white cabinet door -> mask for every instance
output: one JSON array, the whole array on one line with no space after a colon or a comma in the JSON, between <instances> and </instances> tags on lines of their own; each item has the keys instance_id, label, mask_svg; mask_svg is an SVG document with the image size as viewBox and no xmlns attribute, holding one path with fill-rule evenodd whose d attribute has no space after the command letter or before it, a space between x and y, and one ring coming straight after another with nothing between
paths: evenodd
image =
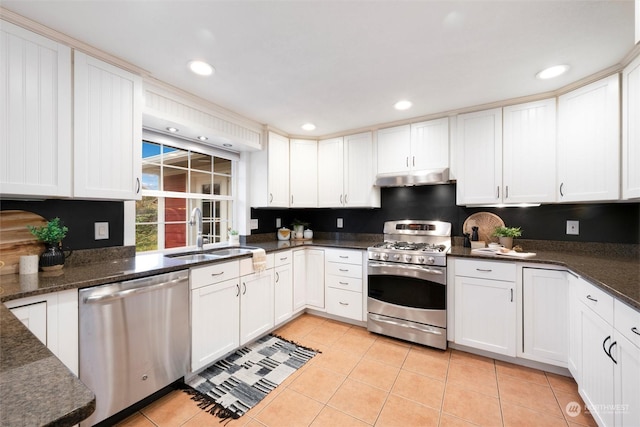
<instances>
[{"instance_id":1,"label":"white cabinet door","mask_svg":"<svg viewBox=\"0 0 640 427\"><path fill-rule=\"evenodd\" d=\"M240 344L243 345L259 337L274 326L274 293L273 289L274 273L272 268L264 271L240 277L241 296L240 299Z\"/></svg>"},{"instance_id":2,"label":"white cabinet door","mask_svg":"<svg viewBox=\"0 0 640 427\"><path fill-rule=\"evenodd\" d=\"M320 249L306 249L306 304L316 309L325 309L324 264L324 251Z\"/></svg>"},{"instance_id":3,"label":"white cabinet door","mask_svg":"<svg viewBox=\"0 0 640 427\"><path fill-rule=\"evenodd\" d=\"M67 197L71 196L72 141L71 136L71 52L70 48L2 20L0 32L0 54L2 65L0 69L0 118L3 128L0 134L0 191L3 196L17 195L22 196L48 196Z\"/></svg>"},{"instance_id":4,"label":"white cabinet door","mask_svg":"<svg viewBox=\"0 0 640 427\"><path fill-rule=\"evenodd\" d=\"M558 201L565 202L602 201L619 199L620 149L619 78L616 74L561 96L558 100Z\"/></svg>"},{"instance_id":5,"label":"white cabinet door","mask_svg":"<svg viewBox=\"0 0 640 427\"><path fill-rule=\"evenodd\" d=\"M640 57L638 57L623 70L622 93L622 198L627 199L640 198ZM636 1L636 14L640 13L638 9L640 6Z\"/></svg>"},{"instance_id":6,"label":"white cabinet door","mask_svg":"<svg viewBox=\"0 0 640 427\"><path fill-rule=\"evenodd\" d=\"M440 119L411 124L411 166L413 170L438 169L449 167L449 123L448 118Z\"/></svg>"},{"instance_id":7,"label":"white cabinet door","mask_svg":"<svg viewBox=\"0 0 640 427\"><path fill-rule=\"evenodd\" d=\"M240 316L240 306L239 299L240 289L239 282L237 278L191 290L191 329L192 333L191 372L195 372L219 359L239 346Z\"/></svg>"},{"instance_id":8,"label":"white cabinet door","mask_svg":"<svg viewBox=\"0 0 640 427\"><path fill-rule=\"evenodd\" d=\"M306 256L307 250L305 249L293 251L293 310L296 312L302 309L306 306L306 286L307 288L306 279Z\"/></svg>"},{"instance_id":9,"label":"white cabinet door","mask_svg":"<svg viewBox=\"0 0 640 427\"><path fill-rule=\"evenodd\" d=\"M274 322L277 326L292 317L293 309L293 269L291 264L286 264L274 268Z\"/></svg>"},{"instance_id":10,"label":"white cabinet door","mask_svg":"<svg viewBox=\"0 0 640 427\"><path fill-rule=\"evenodd\" d=\"M458 171L457 194L457 204L464 205L499 203L502 199L501 187L502 183L502 108L459 115L457 119L457 159Z\"/></svg>"},{"instance_id":11,"label":"white cabinet door","mask_svg":"<svg viewBox=\"0 0 640 427\"><path fill-rule=\"evenodd\" d=\"M344 203L344 160L345 154L343 146L343 137L318 141L318 205L321 207L342 207Z\"/></svg>"},{"instance_id":12,"label":"white cabinet door","mask_svg":"<svg viewBox=\"0 0 640 427\"><path fill-rule=\"evenodd\" d=\"M380 207L380 189L374 186L375 178L373 145L371 131L359 134L344 136L344 192L343 205L346 207Z\"/></svg>"},{"instance_id":13,"label":"white cabinet door","mask_svg":"<svg viewBox=\"0 0 640 427\"><path fill-rule=\"evenodd\" d=\"M269 131L268 154L268 163L267 194L268 192L267 206L272 207L289 207L289 161L290 157L289 148L289 139Z\"/></svg>"},{"instance_id":14,"label":"white cabinet door","mask_svg":"<svg viewBox=\"0 0 640 427\"><path fill-rule=\"evenodd\" d=\"M613 330L612 326L593 311L581 303L580 315L581 341L582 348L581 355L581 376L579 386L579 392L588 408L594 408L591 412L599 426L614 426L614 411L606 410L606 405L611 405L615 402L614 397L614 363L612 359L606 352L614 350Z\"/></svg>"},{"instance_id":15,"label":"white cabinet door","mask_svg":"<svg viewBox=\"0 0 640 427\"><path fill-rule=\"evenodd\" d=\"M615 402L623 406L616 408L615 426L640 426L640 348L636 346L627 339L620 332L614 331L614 339L616 343L615 349L612 353L617 363L615 365Z\"/></svg>"},{"instance_id":16,"label":"white cabinet door","mask_svg":"<svg viewBox=\"0 0 640 427\"><path fill-rule=\"evenodd\" d=\"M317 141L305 140L290 140L290 207L302 207L306 208L318 206L318 145Z\"/></svg>"},{"instance_id":17,"label":"white cabinet door","mask_svg":"<svg viewBox=\"0 0 640 427\"><path fill-rule=\"evenodd\" d=\"M35 335L46 347L47 343L47 301L42 301L37 303L16 307L9 310Z\"/></svg>"},{"instance_id":18,"label":"white cabinet door","mask_svg":"<svg viewBox=\"0 0 640 427\"><path fill-rule=\"evenodd\" d=\"M580 311L582 305L578 296L580 287L579 284L579 278L569 273L570 294L569 297L569 338L568 361L568 368L571 374L579 385L581 382L581 370L582 344L581 316Z\"/></svg>"},{"instance_id":19,"label":"white cabinet door","mask_svg":"<svg viewBox=\"0 0 640 427\"><path fill-rule=\"evenodd\" d=\"M565 271L539 269L535 268L523 268L522 299L523 325L523 357L530 359L563 367L567 367L569 332L569 320L567 308L569 304L569 282Z\"/></svg>"},{"instance_id":20,"label":"white cabinet door","mask_svg":"<svg viewBox=\"0 0 640 427\"><path fill-rule=\"evenodd\" d=\"M410 124L391 128L383 129L377 131L377 152L378 156L377 167L377 174L393 173L406 171L410 170L411 134Z\"/></svg>"},{"instance_id":21,"label":"white cabinet door","mask_svg":"<svg viewBox=\"0 0 640 427\"><path fill-rule=\"evenodd\" d=\"M517 105L503 108L503 156L502 165L503 169L502 190L504 203L532 203L555 202L556 188L556 99L545 100Z\"/></svg>"},{"instance_id":22,"label":"white cabinet door","mask_svg":"<svg viewBox=\"0 0 640 427\"><path fill-rule=\"evenodd\" d=\"M510 356L516 357L516 316L515 283L469 277L455 276L455 343Z\"/></svg>"},{"instance_id":23,"label":"white cabinet door","mask_svg":"<svg viewBox=\"0 0 640 427\"><path fill-rule=\"evenodd\" d=\"M142 81L140 77L77 51L74 54L74 196L83 198L129 200L141 198L141 194L142 94Z\"/></svg>"}]
</instances>

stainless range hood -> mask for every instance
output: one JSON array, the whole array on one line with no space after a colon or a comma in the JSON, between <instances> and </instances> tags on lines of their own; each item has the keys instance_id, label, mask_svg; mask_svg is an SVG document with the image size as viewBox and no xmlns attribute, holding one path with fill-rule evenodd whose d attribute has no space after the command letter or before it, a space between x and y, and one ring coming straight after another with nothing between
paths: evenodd
<instances>
[{"instance_id":1,"label":"stainless range hood","mask_svg":"<svg viewBox=\"0 0 640 427\"><path fill-rule=\"evenodd\" d=\"M405 174L391 173L377 175L375 185L381 187L395 187L408 186L429 185L449 183L449 168L443 168L441 169L432 169L409 172Z\"/></svg>"}]
</instances>

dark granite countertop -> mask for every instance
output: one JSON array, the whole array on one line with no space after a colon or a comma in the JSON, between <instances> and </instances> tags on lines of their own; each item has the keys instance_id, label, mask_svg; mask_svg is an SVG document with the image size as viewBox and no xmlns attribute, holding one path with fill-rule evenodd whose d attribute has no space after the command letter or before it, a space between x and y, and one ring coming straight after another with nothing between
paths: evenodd
<instances>
[{"instance_id":1,"label":"dark granite countertop","mask_svg":"<svg viewBox=\"0 0 640 427\"><path fill-rule=\"evenodd\" d=\"M624 302L640 311L640 259L634 257L622 256L615 254L608 255L598 254L571 253L556 251L535 251L536 257L521 259L495 255L488 255L472 253L471 249L458 246L453 246L449 256L460 257L466 257L515 262L549 264L563 266Z\"/></svg>"},{"instance_id":2,"label":"dark granite countertop","mask_svg":"<svg viewBox=\"0 0 640 427\"><path fill-rule=\"evenodd\" d=\"M95 408L95 396L48 349L37 340L5 306L0 303L0 395L3 407L0 418L0 426L43 425L50 424L71 425L89 416ZM192 262L166 257L160 254L148 254L110 260L74 266L67 266L58 272L42 273L33 276L9 275L0 276L0 302L69 289L77 289L185 269L212 261ZM470 249L454 245L449 256L489 259L504 261L562 265L640 311L640 260L636 257L621 256L617 254L606 255L576 254L558 251L537 251L535 258L518 259L472 254ZM364 250L373 242L365 240L318 239L311 241L280 241L248 242L246 246L264 248L268 253L303 247L323 247ZM235 259L245 258L251 255L239 255Z\"/></svg>"},{"instance_id":3,"label":"dark granite countertop","mask_svg":"<svg viewBox=\"0 0 640 427\"><path fill-rule=\"evenodd\" d=\"M70 426L78 423L92 414L95 409L95 395L17 319L4 305L0 303L0 399L2 407L0 411L0 426L12 427L53 425Z\"/></svg>"}]
</instances>

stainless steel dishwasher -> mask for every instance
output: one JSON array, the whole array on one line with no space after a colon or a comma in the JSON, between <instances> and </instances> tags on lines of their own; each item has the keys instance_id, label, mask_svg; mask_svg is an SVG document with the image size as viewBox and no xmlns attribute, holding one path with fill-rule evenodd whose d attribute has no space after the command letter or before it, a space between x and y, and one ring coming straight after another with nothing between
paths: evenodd
<instances>
[{"instance_id":1,"label":"stainless steel dishwasher","mask_svg":"<svg viewBox=\"0 0 640 427\"><path fill-rule=\"evenodd\" d=\"M79 290L80 378L96 395L96 411L82 423L81 427L93 425L117 413L186 375L190 354L188 272L185 270L123 282L83 289Z\"/></svg>"}]
</instances>

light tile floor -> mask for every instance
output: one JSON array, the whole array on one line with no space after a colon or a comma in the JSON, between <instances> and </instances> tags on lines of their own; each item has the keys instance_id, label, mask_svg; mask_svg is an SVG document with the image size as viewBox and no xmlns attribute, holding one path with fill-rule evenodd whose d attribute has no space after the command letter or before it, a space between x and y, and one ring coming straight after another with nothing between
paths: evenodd
<instances>
[{"instance_id":1,"label":"light tile floor","mask_svg":"<svg viewBox=\"0 0 640 427\"><path fill-rule=\"evenodd\" d=\"M305 426L321 427L382 426L415 427L430 426L451 427L476 425L513 427L538 426L596 426L592 417L583 411L572 417L564 410L570 402L577 402L584 408L573 379L454 350L442 351L369 333L366 329L310 315L304 314L275 332L279 335L322 352L295 373L244 416L225 425L229 427L282 427ZM187 394L175 390L123 421L120 426L135 427L221 426L219 419L200 410Z\"/></svg>"}]
</instances>

